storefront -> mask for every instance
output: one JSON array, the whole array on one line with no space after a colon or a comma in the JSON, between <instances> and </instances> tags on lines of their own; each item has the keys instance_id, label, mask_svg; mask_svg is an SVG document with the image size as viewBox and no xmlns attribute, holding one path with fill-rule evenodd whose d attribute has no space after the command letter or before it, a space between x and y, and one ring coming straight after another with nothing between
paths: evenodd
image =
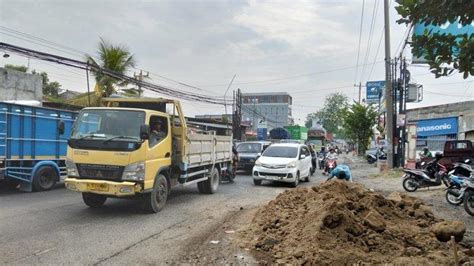
<instances>
[{"instance_id":1,"label":"storefront","mask_svg":"<svg viewBox=\"0 0 474 266\"><path fill-rule=\"evenodd\" d=\"M427 147L433 152L439 151L442 152L444 148L444 145L447 140L454 140L458 139L458 117L448 117L446 118L430 119L414 121L412 122L416 122L417 134L417 150L421 150L425 147Z\"/></svg>"}]
</instances>

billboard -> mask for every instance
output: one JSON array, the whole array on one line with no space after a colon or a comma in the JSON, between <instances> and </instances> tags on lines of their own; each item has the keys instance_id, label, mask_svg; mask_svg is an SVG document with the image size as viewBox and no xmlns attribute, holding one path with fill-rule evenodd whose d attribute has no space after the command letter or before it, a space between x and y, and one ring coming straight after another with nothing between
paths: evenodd
<instances>
[{"instance_id":1,"label":"billboard","mask_svg":"<svg viewBox=\"0 0 474 266\"><path fill-rule=\"evenodd\" d=\"M385 87L385 81L368 81L366 84L366 102L369 103L378 103L383 91L384 91Z\"/></svg>"},{"instance_id":2,"label":"billboard","mask_svg":"<svg viewBox=\"0 0 474 266\"><path fill-rule=\"evenodd\" d=\"M451 117L449 118L433 119L416 121L417 131L417 136L435 136L439 135L458 134L458 124L457 117Z\"/></svg>"},{"instance_id":3,"label":"billboard","mask_svg":"<svg viewBox=\"0 0 474 266\"><path fill-rule=\"evenodd\" d=\"M457 22L451 23L447 22L444 24L439 26L431 25L426 25L423 23L419 23L415 24L414 29L414 36L419 36L427 34L431 35L434 34L446 34L459 36L460 35L466 34L470 35L474 34L474 24L462 25ZM417 57L413 56L413 64L425 64L426 62L423 56L421 57ZM453 52L456 54L456 51Z\"/></svg>"}]
</instances>

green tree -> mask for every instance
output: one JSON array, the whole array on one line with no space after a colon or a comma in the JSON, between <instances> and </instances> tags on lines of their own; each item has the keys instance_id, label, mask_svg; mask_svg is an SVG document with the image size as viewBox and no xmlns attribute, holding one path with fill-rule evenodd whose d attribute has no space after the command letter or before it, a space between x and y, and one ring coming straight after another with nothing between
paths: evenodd
<instances>
[{"instance_id":1,"label":"green tree","mask_svg":"<svg viewBox=\"0 0 474 266\"><path fill-rule=\"evenodd\" d=\"M100 38L97 53L98 58L97 62L91 55L86 55L87 61L92 65L101 69L106 69L121 74L125 74L130 68L135 66L135 61L133 55L124 47L120 45L115 46ZM100 70L92 70L96 80L96 85L102 97L107 97L117 91L116 86L121 87L127 85L127 83L107 75Z\"/></svg>"},{"instance_id":2,"label":"green tree","mask_svg":"<svg viewBox=\"0 0 474 266\"><path fill-rule=\"evenodd\" d=\"M431 34L427 31L422 35L414 35L411 42L412 52L415 56L424 57L428 63L432 72L438 77L448 75L454 70L444 66L450 64L461 73L463 73L463 77L474 76L474 34L453 35L449 34ZM397 0L398 5L396 9L402 18L398 20L398 23L413 24L420 23L439 26L448 22L452 23L458 21L462 25L470 25L474 20L474 1L470 0L458 0L454 1L438 0L423 1L409 0Z\"/></svg>"},{"instance_id":3,"label":"green tree","mask_svg":"<svg viewBox=\"0 0 474 266\"><path fill-rule=\"evenodd\" d=\"M5 64L4 67L6 69L16 70L17 71L24 72L26 73L28 68L26 66L20 65Z\"/></svg>"},{"instance_id":4,"label":"green tree","mask_svg":"<svg viewBox=\"0 0 474 266\"><path fill-rule=\"evenodd\" d=\"M373 105L368 105L356 103L346 108L342 113L342 120L346 138L351 141L359 144L358 147L359 147L358 152L360 155L365 153L367 149L370 142L370 138L372 135L372 128L376 123L376 119L378 115L377 111Z\"/></svg>"},{"instance_id":5,"label":"green tree","mask_svg":"<svg viewBox=\"0 0 474 266\"><path fill-rule=\"evenodd\" d=\"M329 132L333 133L336 137L343 137L344 133L342 129L342 125L341 112L346 106L348 102L348 97L341 93L334 93L327 96L324 104L323 108L315 113L309 114L307 116L305 124L311 126L311 119L318 119L323 127Z\"/></svg>"},{"instance_id":6,"label":"green tree","mask_svg":"<svg viewBox=\"0 0 474 266\"><path fill-rule=\"evenodd\" d=\"M36 70L33 70L32 73L38 75L42 76L42 89L43 95L52 97L57 98L61 92L61 85L59 82L55 81L50 82L48 75L46 72L36 72Z\"/></svg>"}]
</instances>

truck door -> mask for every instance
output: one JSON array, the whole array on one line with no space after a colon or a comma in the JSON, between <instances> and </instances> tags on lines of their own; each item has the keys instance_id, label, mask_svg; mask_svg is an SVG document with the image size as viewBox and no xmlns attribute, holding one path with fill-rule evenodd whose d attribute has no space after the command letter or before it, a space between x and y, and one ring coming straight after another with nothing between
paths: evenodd
<instances>
[{"instance_id":1,"label":"truck door","mask_svg":"<svg viewBox=\"0 0 474 266\"><path fill-rule=\"evenodd\" d=\"M164 116L152 115L149 120L150 130L150 135L148 141L143 145L147 145L146 166L146 174L145 189L153 188L153 182L159 171L171 165L171 146L172 140L170 132L170 122L168 118Z\"/></svg>"}]
</instances>

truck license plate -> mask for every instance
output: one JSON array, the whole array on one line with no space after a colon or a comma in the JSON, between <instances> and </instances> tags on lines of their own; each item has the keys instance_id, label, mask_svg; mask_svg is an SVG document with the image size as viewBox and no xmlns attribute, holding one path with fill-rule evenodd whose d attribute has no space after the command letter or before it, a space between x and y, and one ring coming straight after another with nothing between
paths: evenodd
<instances>
[{"instance_id":1,"label":"truck license plate","mask_svg":"<svg viewBox=\"0 0 474 266\"><path fill-rule=\"evenodd\" d=\"M87 189L93 191L108 191L109 189L109 188L108 184L100 184L92 183L88 183L87 185Z\"/></svg>"}]
</instances>

